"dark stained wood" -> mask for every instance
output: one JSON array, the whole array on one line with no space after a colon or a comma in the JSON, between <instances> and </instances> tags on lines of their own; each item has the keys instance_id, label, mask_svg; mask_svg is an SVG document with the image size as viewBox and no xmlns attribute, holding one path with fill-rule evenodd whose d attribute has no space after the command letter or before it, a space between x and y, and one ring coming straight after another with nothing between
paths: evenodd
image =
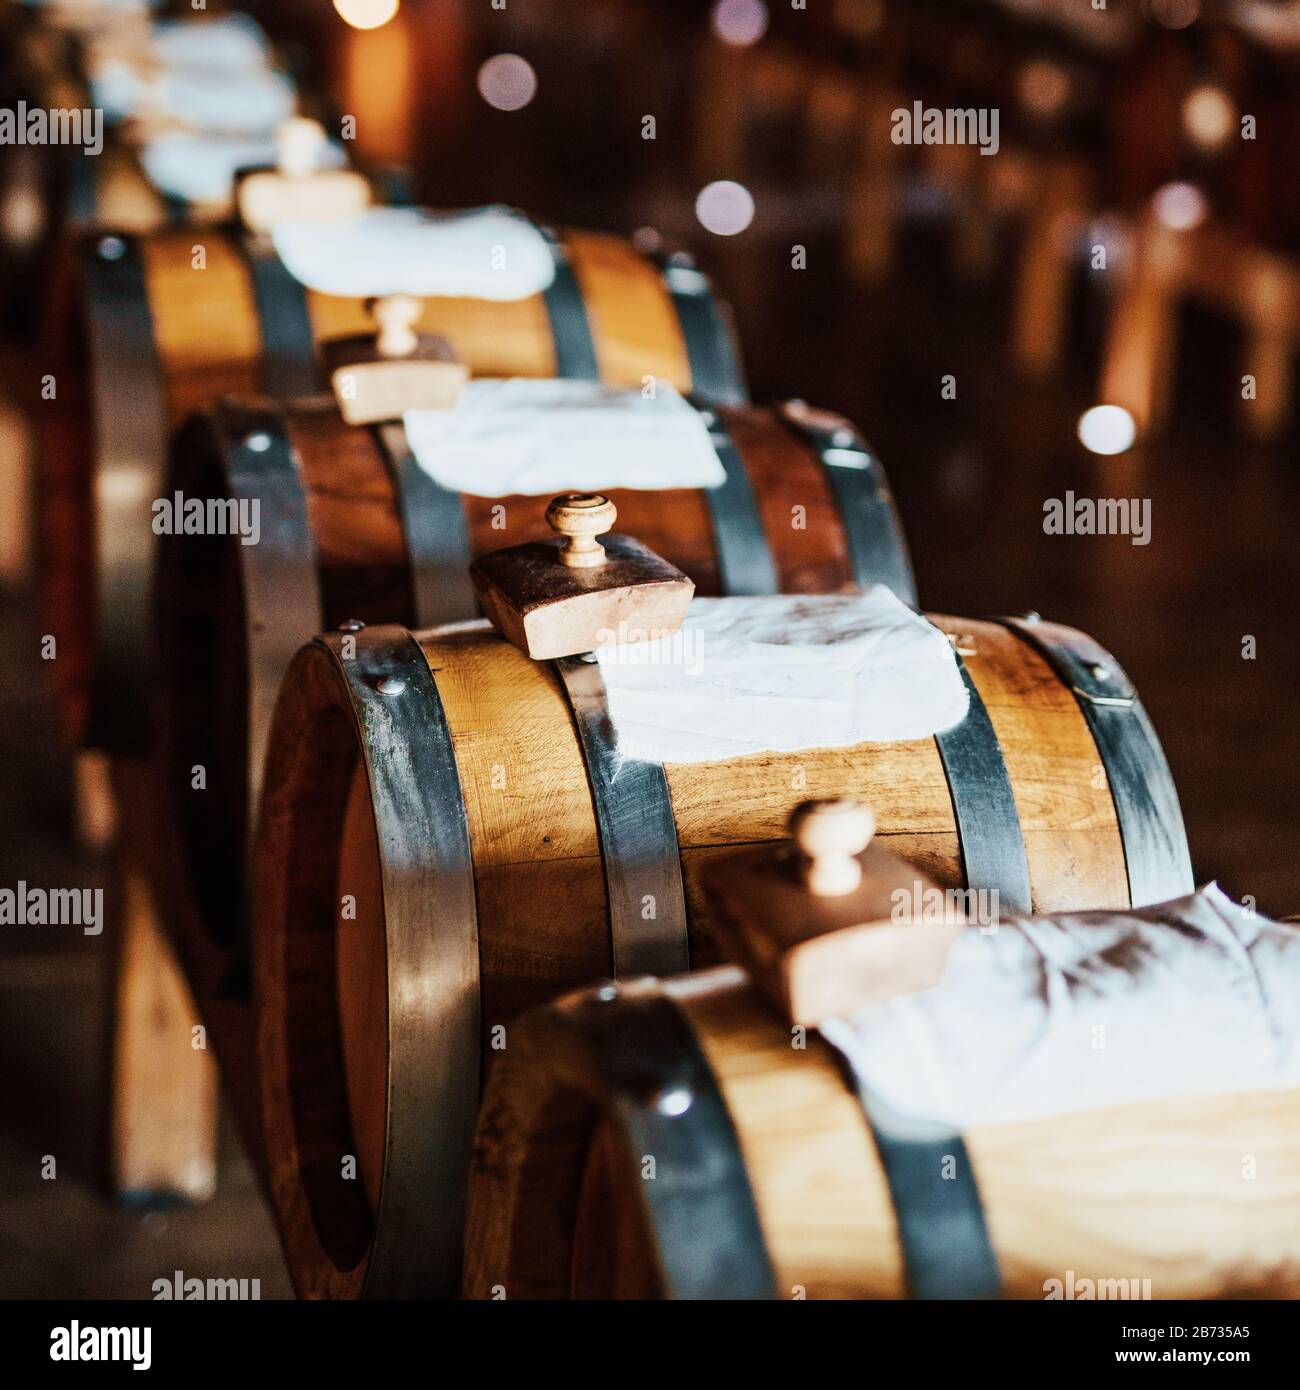
<instances>
[{"instance_id":1,"label":"dark stained wood","mask_svg":"<svg viewBox=\"0 0 1300 1390\"><path fill-rule=\"evenodd\" d=\"M560 560L560 540L535 542L481 556L469 570L484 613L505 637L536 660L588 653L601 644L601 634L618 634L620 626L665 636L679 629L694 591L694 584L673 566L631 536L610 534L603 537L604 563L574 570Z\"/></svg>"}]
</instances>

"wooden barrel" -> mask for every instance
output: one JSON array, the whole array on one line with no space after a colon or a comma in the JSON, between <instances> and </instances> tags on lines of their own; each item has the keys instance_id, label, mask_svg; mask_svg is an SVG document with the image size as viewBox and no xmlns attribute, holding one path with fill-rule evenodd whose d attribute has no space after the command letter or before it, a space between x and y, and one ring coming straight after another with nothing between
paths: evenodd
<instances>
[{"instance_id":1,"label":"wooden barrel","mask_svg":"<svg viewBox=\"0 0 1300 1390\"><path fill-rule=\"evenodd\" d=\"M732 967L667 982L643 981L576 995L518 1021L488 1083L475 1145L469 1187L463 1292L471 1298L901 1298L909 1293L895 1210L872 1129L837 1057L815 1032L793 1047L790 1029ZM1300 1122L1294 1090L1194 1096L968 1128L963 1134L1005 1297L1031 1299L1295 1297L1300 1287L1291 1232L1300 1216ZM1255 1158L1257 1180L1242 1181L1245 1155Z\"/></svg>"},{"instance_id":2,"label":"wooden barrel","mask_svg":"<svg viewBox=\"0 0 1300 1390\"><path fill-rule=\"evenodd\" d=\"M167 228L145 238L107 231L68 249L52 305L46 359L58 393L42 405L42 571L45 576L45 630L58 640L59 660L52 663L71 737L116 751L140 752L150 741L144 674L148 668L152 501L163 492L167 439L182 419L227 394L264 394L279 400L309 394L322 387L315 349L322 341L374 330L361 301L312 293L289 275L266 240L219 229ZM727 314L689 258L643 254L621 238L589 231L553 235L556 276L547 292L513 302L428 298L418 328L446 339L477 376L586 377L638 388L649 375L712 400L738 404L746 398Z\"/></svg>"},{"instance_id":3,"label":"wooden barrel","mask_svg":"<svg viewBox=\"0 0 1300 1390\"><path fill-rule=\"evenodd\" d=\"M972 695L964 723L935 738L684 765L618 764L583 662L533 663L481 622L412 635L393 627L327 634L298 654L284 681L269 742L254 879L254 982L268 1175L289 1266L299 1290L311 1296L424 1295L454 1287L460 1250L460 1206L484 1063L513 1044L512 1020L576 984L614 976L669 975L715 960L699 871L721 847L781 839L792 807L811 796L854 795L875 807L884 842L946 887L997 888L1003 911L1123 907L1189 892L1192 879L1176 797L1155 735L1121 668L1088 637L1044 622L935 619L954 638Z\"/></svg>"},{"instance_id":4,"label":"wooden barrel","mask_svg":"<svg viewBox=\"0 0 1300 1390\"><path fill-rule=\"evenodd\" d=\"M45 143L0 146L0 288L9 327L35 335L39 330L62 236L96 225L120 226L141 234L163 225L170 214L166 201L149 183L120 128L105 123L103 148L91 157L80 146ZM93 105L83 71L83 55L72 36L38 25L32 16L7 12L0 38L0 106L8 110L87 110Z\"/></svg>"},{"instance_id":5,"label":"wooden barrel","mask_svg":"<svg viewBox=\"0 0 1300 1390\"><path fill-rule=\"evenodd\" d=\"M545 496L478 497L447 492L412 463L401 426L355 427L344 424L331 397L286 406L225 404L191 422L176 439L165 495L208 502L258 503L262 518L259 543L243 546L238 535L165 535L159 545L159 659L150 678L161 704L159 750L176 794L175 818L199 909L214 940L229 945L238 933L247 841L274 701L282 675L301 643L348 620L426 626L478 616L467 565L482 552L549 536ZM779 408L701 407L729 481L716 490L613 490L622 529L638 536L693 577L700 593L830 592L881 581L915 604L908 554L882 469L856 431L842 418L790 404ZM194 790L194 767L205 768L205 786Z\"/></svg>"}]
</instances>

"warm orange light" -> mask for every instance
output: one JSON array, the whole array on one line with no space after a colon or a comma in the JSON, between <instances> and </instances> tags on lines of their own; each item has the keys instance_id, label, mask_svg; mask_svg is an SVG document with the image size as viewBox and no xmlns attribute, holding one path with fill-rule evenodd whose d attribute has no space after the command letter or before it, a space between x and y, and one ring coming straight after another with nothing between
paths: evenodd
<instances>
[{"instance_id":1,"label":"warm orange light","mask_svg":"<svg viewBox=\"0 0 1300 1390\"><path fill-rule=\"evenodd\" d=\"M377 29L388 23L397 14L401 0L333 0L335 10L345 22L355 28L365 30Z\"/></svg>"},{"instance_id":2,"label":"warm orange light","mask_svg":"<svg viewBox=\"0 0 1300 1390\"><path fill-rule=\"evenodd\" d=\"M1068 104L1071 96L1071 85L1068 73L1057 63L1045 58L1036 58L1026 63L1018 75L1018 86L1021 103L1030 114L1041 119L1052 119L1060 115Z\"/></svg>"},{"instance_id":3,"label":"warm orange light","mask_svg":"<svg viewBox=\"0 0 1300 1390\"><path fill-rule=\"evenodd\" d=\"M342 39L342 109L356 117L355 144L357 155L380 162L400 164L410 159L417 99L415 41L411 32L410 11L405 11L394 22L376 32L355 33Z\"/></svg>"},{"instance_id":4,"label":"warm orange light","mask_svg":"<svg viewBox=\"0 0 1300 1390\"><path fill-rule=\"evenodd\" d=\"M1237 113L1231 98L1222 89L1212 86L1202 86L1192 90L1183 101L1182 114L1184 127L1189 136L1203 148L1212 149L1225 143L1236 127Z\"/></svg>"}]
</instances>

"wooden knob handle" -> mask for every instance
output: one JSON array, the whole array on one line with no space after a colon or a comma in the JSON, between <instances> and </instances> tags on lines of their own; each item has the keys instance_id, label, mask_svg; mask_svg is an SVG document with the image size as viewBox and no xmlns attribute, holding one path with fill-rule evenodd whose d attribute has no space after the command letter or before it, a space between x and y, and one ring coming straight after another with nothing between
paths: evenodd
<instances>
[{"instance_id":1,"label":"wooden knob handle","mask_svg":"<svg viewBox=\"0 0 1300 1390\"><path fill-rule=\"evenodd\" d=\"M388 358L398 358L410 356L419 344L419 338L413 327L423 312L422 300L414 296L398 294L383 297L371 301L368 307L377 328L376 347L381 356Z\"/></svg>"},{"instance_id":2,"label":"wooden knob handle","mask_svg":"<svg viewBox=\"0 0 1300 1390\"><path fill-rule=\"evenodd\" d=\"M548 524L567 541L559 550L560 561L569 567L590 568L605 564L605 551L595 538L612 529L617 516L616 506L604 496L593 494L566 494L553 498L545 514Z\"/></svg>"},{"instance_id":3,"label":"wooden knob handle","mask_svg":"<svg viewBox=\"0 0 1300 1390\"><path fill-rule=\"evenodd\" d=\"M805 857L804 879L810 893L818 897L837 897L853 892L862 882L862 870L857 858L871 841L876 827L875 814L865 805L848 798L809 801L796 808L789 821L790 832Z\"/></svg>"},{"instance_id":4,"label":"wooden knob handle","mask_svg":"<svg viewBox=\"0 0 1300 1390\"><path fill-rule=\"evenodd\" d=\"M327 137L323 126L317 121L307 117L293 116L281 123L276 132L277 160L279 172L288 178L300 178L312 173L318 168Z\"/></svg>"}]
</instances>

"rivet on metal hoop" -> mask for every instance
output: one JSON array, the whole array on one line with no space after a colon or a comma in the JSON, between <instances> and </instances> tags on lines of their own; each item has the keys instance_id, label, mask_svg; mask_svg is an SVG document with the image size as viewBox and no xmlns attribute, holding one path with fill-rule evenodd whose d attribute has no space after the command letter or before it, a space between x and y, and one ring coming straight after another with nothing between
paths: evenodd
<instances>
[{"instance_id":1,"label":"rivet on metal hoop","mask_svg":"<svg viewBox=\"0 0 1300 1390\"><path fill-rule=\"evenodd\" d=\"M386 676L377 681L376 688L379 693L388 696L398 696L405 692L408 684L404 678L396 676Z\"/></svg>"},{"instance_id":2,"label":"rivet on metal hoop","mask_svg":"<svg viewBox=\"0 0 1300 1390\"><path fill-rule=\"evenodd\" d=\"M1022 620L1029 623L1036 623L1041 621L1041 614L1035 610L1028 610L1020 615Z\"/></svg>"},{"instance_id":3,"label":"rivet on metal hoop","mask_svg":"<svg viewBox=\"0 0 1300 1390\"><path fill-rule=\"evenodd\" d=\"M264 453L270 449L272 442L271 436L263 431L257 431L246 436L243 446L253 453Z\"/></svg>"},{"instance_id":4,"label":"rivet on metal hoop","mask_svg":"<svg viewBox=\"0 0 1300 1390\"><path fill-rule=\"evenodd\" d=\"M1088 669L1090 674L1099 681L1104 681L1109 680L1111 674L1110 670L1103 662L1095 661L1088 664Z\"/></svg>"},{"instance_id":5,"label":"rivet on metal hoop","mask_svg":"<svg viewBox=\"0 0 1300 1390\"><path fill-rule=\"evenodd\" d=\"M595 990L595 997L598 1001L603 1003L612 1002L617 999L619 991L617 986L612 984L607 984Z\"/></svg>"},{"instance_id":6,"label":"rivet on metal hoop","mask_svg":"<svg viewBox=\"0 0 1300 1390\"><path fill-rule=\"evenodd\" d=\"M857 442L854 435L849 429L839 428L832 433L831 442L834 447L841 448L849 448Z\"/></svg>"},{"instance_id":7,"label":"rivet on metal hoop","mask_svg":"<svg viewBox=\"0 0 1300 1390\"><path fill-rule=\"evenodd\" d=\"M118 236L105 236L97 243L97 251L101 259L108 261L118 261L126 254L126 243Z\"/></svg>"},{"instance_id":8,"label":"rivet on metal hoop","mask_svg":"<svg viewBox=\"0 0 1300 1390\"><path fill-rule=\"evenodd\" d=\"M365 623L357 619L349 619L342 622L338 625L339 632L357 632L365 629Z\"/></svg>"}]
</instances>

